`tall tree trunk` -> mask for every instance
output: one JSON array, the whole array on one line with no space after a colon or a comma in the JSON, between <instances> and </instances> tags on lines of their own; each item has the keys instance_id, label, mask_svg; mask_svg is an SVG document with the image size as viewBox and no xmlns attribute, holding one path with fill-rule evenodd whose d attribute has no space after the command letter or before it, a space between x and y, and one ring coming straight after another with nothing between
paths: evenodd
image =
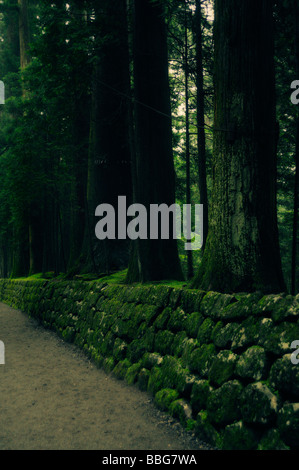
<instances>
[{"instance_id":1,"label":"tall tree trunk","mask_svg":"<svg viewBox=\"0 0 299 470\"><path fill-rule=\"evenodd\" d=\"M265 292L279 292L285 289L282 273L278 237L276 199L275 102L273 27L272 8L272 0L215 0L215 96L213 178L213 189L209 230L208 237L203 259L193 285L200 288L228 292L261 290Z\"/></svg>"},{"instance_id":2,"label":"tall tree trunk","mask_svg":"<svg viewBox=\"0 0 299 470\"><path fill-rule=\"evenodd\" d=\"M190 169L190 128L189 105L189 66L188 57L189 53L188 40L188 34L187 11L187 2L185 2L185 51L184 56L185 86L185 109L186 107L185 115L186 137L186 153L185 157L186 163L186 204L189 205L191 204L191 192ZM192 250L187 250L187 278L190 279L194 276L193 266L193 261Z\"/></svg>"},{"instance_id":3,"label":"tall tree trunk","mask_svg":"<svg viewBox=\"0 0 299 470\"><path fill-rule=\"evenodd\" d=\"M28 229L29 251L29 274L31 274L42 271L42 257L43 249L42 244L43 240L41 212L39 204L34 199L28 207ZM28 66L31 60L29 53L29 30L28 7L28 0L18 0L19 12L19 32L20 54L20 66L22 71ZM27 91L23 83L23 97L26 98Z\"/></svg>"},{"instance_id":4,"label":"tall tree trunk","mask_svg":"<svg viewBox=\"0 0 299 470\"><path fill-rule=\"evenodd\" d=\"M135 164L136 178L134 185L135 202L145 206L149 215L149 204L160 204L164 203L169 206L175 202L175 177L172 150L172 136L170 100L168 76L168 63L167 40L162 2L152 2L148 0L135 0L134 27L134 78L136 137L136 160ZM165 279L182 279L183 277L178 255L176 239L165 240L137 239L134 243L134 248L129 266L127 282L141 282Z\"/></svg>"},{"instance_id":5,"label":"tall tree trunk","mask_svg":"<svg viewBox=\"0 0 299 470\"><path fill-rule=\"evenodd\" d=\"M205 114L204 91L203 57L202 56L203 41L202 36L202 21L201 0L196 0L195 26L196 46L196 75L197 97L197 124L198 160L199 185L200 203L203 204L203 240L202 251L204 251L208 232L208 203L207 186L206 163L206 148L205 125Z\"/></svg>"},{"instance_id":6,"label":"tall tree trunk","mask_svg":"<svg viewBox=\"0 0 299 470\"><path fill-rule=\"evenodd\" d=\"M86 217L85 212L85 206L89 144L90 120L90 101L89 90L85 82L83 85L80 80L81 67L86 67L86 57L83 52L80 56L76 57L77 62L77 66L74 70L73 79L75 93L73 115L73 151L72 160L70 165L72 173L71 196L71 206L69 242L68 270L74 271L80 266L80 258L84 237ZM87 19L87 14L78 1L78 6L74 6L73 14L73 18L76 23L77 27L81 26L86 27Z\"/></svg>"},{"instance_id":7,"label":"tall tree trunk","mask_svg":"<svg viewBox=\"0 0 299 470\"><path fill-rule=\"evenodd\" d=\"M291 292L294 296L298 290L297 285L298 253L298 221L299 213L298 215L299 207L299 113L297 110L297 123L296 138L295 161L295 173L294 196L294 205L293 226L292 249L292 256L291 279ZM295 66L296 76L299 76L299 9L297 0L293 0L293 7L295 23Z\"/></svg>"},{"instance_id":8,"label":"tall tree trunk","mask_svg":"<svg viewBox=\"0 0 299 470\"><path fill-rule=\"evenodd\" d=\"M30 268L33 264L32 255L32 238L30 228L30 224L28 220L28 214L23 207L18 212L18 219L16 225L14 234L15 236L15 248L13 264L12 276L15 277L28 275ZM27 0L18 0L19 14L19 41L20 61L21 71L29 64L29 58L27 53L28 49L28 9ZM26 93L23 84L22 89L23 98L26 94Z\"/></svg>"},{"instance_id":9,"label":"tall tree trunk","mask_svg":"<svg viewBox=\"0 0 299 470\"><path fill-rule=\"evenodd\" d=\"M127 267L129 256L129 240L98 240L95 236L95 208L102 203L111 204L117 213L118 196L127 196L127 204L131 203L132 194L130 140L129 133L129 102L130 88L128 38L126 0L105 0L98 3L96 13L99 35L98 39L97 60L94 71L92 90L92 102L90 138L90 147L88 167L87 198L86 203L89 216L86 225L83 253L87 254L87 261L83 267L83 271L96 271L100 273L107 273Z\"/></svg>"},{"instance_id":10,"label":"tall tree trunk","mask_svg":"<svg viewBox=\"0 0 299 470\"><path fill-rule=\"evenodd\" d=\"M20 61L21 69L23 69L30 63L30 58L28 54L29 36L28 13L28 0L18 0L19 12L19 31L20 53Z\"/></svg>"}]
</instances>

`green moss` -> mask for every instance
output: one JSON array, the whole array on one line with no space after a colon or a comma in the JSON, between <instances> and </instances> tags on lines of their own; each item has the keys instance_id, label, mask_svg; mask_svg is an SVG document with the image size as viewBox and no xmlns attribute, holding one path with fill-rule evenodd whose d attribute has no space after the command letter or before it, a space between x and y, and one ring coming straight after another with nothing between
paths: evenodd
<instances>
[{"instance_id":1,"label":"green moss","mask_svg":"<svg viewBox=\"0 0 299 470\"><path fill-rule=\"evenodd\" d=\"M233 339L239 326L238 323L229 323L225 325L222 321L218 321L220 322L217 322L212 332L211 336L211 340L215 345L217 347L223 349L230 349L232 344Z\"/></svg>"},{"instance_id":2,"label":"green moss","mask_svg":"<svg viewBox=\"0 0 299 470\"><path fill-rule=\"evenodd\" d=\"M199 312L194 312L188 315L185 321L185 328L187 335L193 338L197 338L198 331L204 320L204 316Z\"/></svg>"},{"instance_id":3,"label":"green moss","mask_svg":"<svg viewBox=\"0 0 299 470\"><path fill-rule=\"evenodd\" d=\"M144 367L147 369L151 370L153 367L161 365L163 361L163 357L157 353L150 353L146 352L143 356L141 362L143 367Z\"/></svg>"},{"instance_id":4,"label":"green moss","mask_svg":"<svg viewBox=\"0 0 299 470\"><path fill-rule=\"evenodd\" d=\"M120 338L116 338L113 348L113 357L117 360L115 361L120 361L125 359L128 345Z\"/></svg>"},{"instance_id":5,"label":"green moss","mask_svg":"<svg viewBox=\"0 0 299 470\"><path fill-rule=\"evenodd\" d=\"M142 367L141 362L139 362L134 364L133 364L129 367L128 368L125 375L125 379L128 384L131 385L135 384L137 381L138 375Z\"/></svg>"},{"instance_id":6,"label":"green moss","mask_svg":"<svg viewBox=\"0 0 299 470\"><path fill-rule=\"evenodd\" d=\"M189 340L185 331L181 331L177 333L176 333L173 340L171 348L171 354L174 356L178 357L182 356L184 351L185 345L185 341Z\"/></svg>"},{"instance_id":7,"label":"green moss","mask_svg":"<svg viewBox=\"0 0 299 470\"><path fill-rule=\"evenodd\" d=\"M240 324L235 330L233 336L231 345L231 349L234 350L243 348L248 347L255 344L256 340L256 337L259 333L259 325L258 320L254 317L249 317Z\"/></svg>"},{"instance_id":8,"label":"green moss","mask_svg":"<svg viewBox=\"0 0 299 470\"><path fill-rule=\"evenodd\" d=\"M158 408L163 411L169 411L170 407L172 403L173 402L178 399L179 395L179 394L176 390L172 389L166 389L168 388L160 390L156 393L155 398L155 403Z\"/></svg>"},{"instance_id":9,"label":"green moss","mask_svg":"<svg viewBox=\"0 0 299 470\"><path fill-rule=\"evenodd\" d=\"M148 381L147 388L148 392L155 396L158 391L166 387L163 387L163 383L162 372L160 367L155 366L151 369L150 373L148 370ZM143 369L141 370L145 370L147 369Z\"/></svg>"},{"instance_id":10,"label":"green moss","mask_svg":"<svg viewBox=\"0 0 299 470\"><path fill-rule=\"evenodd\" d=\"M170 412L173 417L179 420L181 424L185 427L186 427L188 421L192 419L192 410L189 404L186 400L182 399L177 399L170 404Z\"/></svg>"},{"instance_id":11,"label":"green moss","mask_svg":"<svg viewBox=\"0 0 299 470\"><path fill-rule=\"evenodd\" d=\"M76 331L73 327L69 327L69 325L62 333L62 338L67 342L73 343L72 342L74 341L76 333Z\"/></svg>"},{"instance_id":12,"label":"green moss","mask_svg":"<svg viewBox=\"0 0 299 470\"><path fill-rule=\"evenodd\" d=\"M170 314L170 317L167 325L167 329L168 329L175 333L182 331L185 327L185 322L187 317L184 311L180 308L179 308Z\"/></svg>"},{"instance_id":13,"label":"green moss","mask_svg":"<svg viewBox=\"0 0 299 470\"><path fill-rule=\"evenodd\" d=\"M183 310L187 313L191 314L193 312L199 312L201 303L203 298L206 294L206 292L198 290L185 289L181 291L180 300L181 305Z\"/></svg>"},{"instance_id":14,"label":"green moss","mask_svg":"<svg viewBox=\"0 0 299 470\"><path fill-rule=\"evenodd\" d=\"M214 390L210 393L207 401L207 405L208 415L211 422L217 424L230 424L240 419L241 417L240 409L239 405L242 392L243 388L239 381L234 380L225 383L218 389Z\"/></svg>"},{"instance_id":15,"label":"green moss","mask_svg":"<svg viewBox=\"0 0 299 470\"><path fill-rule=\"evenodd\" d=\"M261 333L257 337L257 343L262 346L263 346L266 351L274 354L278 356L288 353L294 352L291 348L291 343L299 338L299 323L285 322L281 323L276 326L269 322L264 320L264 323L261 323ZM272 328L269 328L271 324Z\"/></svg>"},{"instance_id":16,"label":"green moss","mask_svg":"<svg viewBox=\"0 0 299 470\"><path fill-rule=\"evenodd\" d=\"M159 388L172 388L177 390L181 395L186 396L190 395L194 379L194 376L191 375L189 369L184 368L180 360L171 356L165 356L161 365L160 371L161 373L160 380L163 385L164 386Z\"/></svg>"},{"instance_id":17,"label":"green moss","mask_svg":"<svg viewBox=\"0 0 299 470\"><path fill-rule=\"evenodd\" d=\"M155 351L164 355L170 354L171 352L172 343L173 343L175 335L171 331L165 330L160 330L156 335L154 339L154 347Z\"/></svg>"},{"instance_id":18,"label":"green moss","mask_svg":"<svg viewBox=\"0 0 299 470\"><path fill-rule=\"evenodd\" d=\"M200 343L196 339L185 337L181 343L180 346L179 350L181 358L182 364L187 368L190 363L192 354L195 349L200 347Z\"/></svg>"},{"instance_id":19,"label":"green moss","mask_svg":"<svg viewBox=\"0 0 299 470\"><path fill-rule=\"evenodd\" d=\"M263 347L257 346L252 346L245 351L240 357L236 365L236 374L242 378L248 379L252 379L256 381L262 380L266 377L266 373L268 368L268 363L267 356Z\"/></svg>"},{"instance_id":20,"label":"green moss","mask_svg":"<svg viewBox=\"0 0 299 470\"><path fill-rule=\"evenodd\" d=\"M147 390L151 391L149 385L150 378L152 377L150 371L144 368L142 368L139 373L138 375L137 382L138 386L141 391L147 391ZM152 392L153 394L155 393L154 388Z\"/></svg>"},{"instance_id":21,"label":"green moss","mask_svg":"<svg viewBox=\"0 0 299 470\"><path fill-rule=\"evenodd\" d=\"M193 385L192 388L190 400L190 403L195 414L198 414L200 410L206 409L207 403L207 402L209 395L213 389L210 385L209 381L205 380L196 380Z\"/></svg>"},{"instance_id":22,"label":"green moss","mask_svg":"<svg viewBox=\"0 0 299 470\"><path fill-rule=\"evenodd\" d=\"M209 318L206 318L200 326L198 330L197 338L201 344L207 344L212 341L211 340L212 331L213 331L215 325L213 321Z\"/></svg>"},{"instance_id":23,"label":"green moss","mask_svg":"<svg viewBox=\"0 0 299 470\"><path fill-rule=\"evenodd\" d=\"M107 357L109 358L105 358L103 362L103 369L108 373L112 372L115 366L115 361L113 357Z\"/></svg>"},{"instance_id":24,"label":"green moss","mask_svg":"<svg viewBox=\"0 0 299 470\"><path fill-rule=\"evenodd\" d=\"M154 326L157 330L161 330L165 328L169 320L172 311L169 307L165 307L167 308L164 308L160 315L158 316L154 322Z\"/></svg>"},{"instance_id":25,"label":"green moss","mask_svg":"<svg viewBox=\"0 0 299 470\"><path fill-rule=\"evenodd\" d=\"M124 359L116 364L116 365L113 369L113 373L117 379L124 379L130 366L132 365L128 359Z\"/></svg>"},{"instance_id":26,"label":"green moss","mask_svg":"<svg viewBox=\"0 0 299 470\"><path fill-rule=\"evenodd\" d=\"M235 366L238 358L235 354L228 350L221 350L214 358L211 365L208 376L210 381L216 385L219 386L232 378L234 374L235 370Z\"/></svg>"},{"instance_id":27,"label":"green moss","mask_svg":"<svg viewBox=\"0 0 299 470\"><path fill-rule=\"evenodd\" d=\"M211 362L216 354L216 350L214 344L204 344L198 348L195 348L191 354L190 362L188 365L191 371L195 371L201 377L207 376Z\"/></svg>"},{"instance_id":28,"label":"green moss","mask_svg":"<svg viewBox=\"0 0 299 470\"><path fill-rule=\"evenodd\" d=\"M299 403L286 403L279 411L277 420L278 430L282 438L286 445L292 447L290 448L298 449L299 435Z\"/></svg>"},{"instance_id":29,"label":"green moss","mask_svg":"<svg viewBox=\"0 0 299 470\"><path fill-rule=\"evenodd\" d=\"M290 448L283 442L277 429L269 429L271 430L267 431L261 439L258 445L258 450L263 450L261 451L270 450L290 450Z\"/></svg>"},{"instance_id":30,"label":"green moss","mask_svg":"<svg viewBox=\"0 0 299 470\"><path fill-rule=\"evenodd\" d=\"M221 449L221 444L220 435L216 429L209 420L207 411L202 411L198 413L196 420L195 431L199 438L208 443Z\"/></svg>"},{"instance_id":31,"label":"green moss","mask_svg":"<svg viewBox=\"0 0 299 470\"><path fill-rule=\"evenodd\" d=\"M271 368L269 376L269 382L272 387L282 393L287 395L291 397L297 401L299 393L299 369L298 365L292 364L291 359L291 355L287 354L280 358L275 361Z\"/></svg>"},{"instance_id":32,"label":"green moss","mask_svg":"<svg viewBox=\"0 0 299 470\"><path fill-rule=\"evenodd\" d=\"M279 408L279 400L266 385L260 382L255 382L257 383L247 385L242 394L240 401L240 408L243 419L248 423L261 424L269 424L274 420Z\"/></svg>"},{"instance_id":33,"label":"green moss","mask_svg":"<svg viewBox=\"0 0 299 470\"><path fill-rule=\"evenodd\" d=\"M223 433L222 450L256 450L258 442L254 431L249 428L241 421L234 423L227 426L226 427Z\"/></svg>"}]
</instances>

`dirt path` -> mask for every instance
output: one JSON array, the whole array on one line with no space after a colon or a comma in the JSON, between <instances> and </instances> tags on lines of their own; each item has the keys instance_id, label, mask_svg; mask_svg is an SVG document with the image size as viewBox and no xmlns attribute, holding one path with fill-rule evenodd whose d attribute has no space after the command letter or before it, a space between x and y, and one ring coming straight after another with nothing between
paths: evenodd
<instances>
[{"instance_id":1,"label":"dirt path","mask_svg":"<svg viewBox=\"0 0 299 470\"><path fill-rule=\"evenodd\" d=\"M21 312L0 303L0 339L5 345L6 365L0 365L0 450L170 450L191 450L208 448L203 445L168 416L158 411L147 394L108 375L104 371L97 369L79 349L72 345L66 344L52 332L45 330L34 321Z\"/></svg>"}]
</instances>

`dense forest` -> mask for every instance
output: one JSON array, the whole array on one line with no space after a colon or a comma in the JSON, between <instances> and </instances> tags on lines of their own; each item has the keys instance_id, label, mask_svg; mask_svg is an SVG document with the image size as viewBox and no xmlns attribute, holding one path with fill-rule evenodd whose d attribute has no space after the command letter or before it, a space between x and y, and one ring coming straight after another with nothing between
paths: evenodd
<instances>
[{"instance_id":1,"label":"dense forest","mask_svg":"<svg viewBox=\"0 0 299 470\"><path fill-rule=\"evenodd\" d=\"M298 202L299 106L291 101L292 83L299 78L299 5L297 0L115 0L72 0L68 1L2 0L0 4L0 79L5 85L5 102L0 108L0 276L14 278L31 276L94 279L117 273L120 281L128 283L170 281L182 282L193 288L223 292L281 292L298 293ZM95 234L97 206L108 203L117 210L119 196L126 196L127 205L144 205L203 205L201 250L186 250L184 239L136 236L133 240L126 236L99 239ZM120 216L116 222L120 233Z\"/></svg>"}]
</instances>

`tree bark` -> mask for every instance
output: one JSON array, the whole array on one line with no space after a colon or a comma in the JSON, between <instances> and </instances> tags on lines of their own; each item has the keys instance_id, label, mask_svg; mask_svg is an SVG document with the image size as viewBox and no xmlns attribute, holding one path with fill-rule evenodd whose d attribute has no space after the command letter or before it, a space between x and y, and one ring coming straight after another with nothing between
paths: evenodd
<instances>
[{"instance_id":1,"label":"tree bark","mask_svg":"<svg viewBox=\"0 0 299 470\"><path fill-rule=\"evenodd\" d=\"M83 270L104 273L126 268L129 260L129 240L97 240L95 236L95 208L102 203L111 204L117 212L118 196L126 196L129 205L132 197L131 164L129 122L129 113L130 85L127 16L125 0L105 0L98 3L96 12L99 35L98 40L97 59L94 68L92 91L92 102L89 157L86 208L88 215L86 226L83 249L87 256L87 263L84 263Z\"/></svg>"},{"instance_id":2,"label":"tree bark","mask_svg":"<svg viewBox=\"0 0 299 470\"><path fill-rule=\"evenodd\" d=\"M298 258L298 225L299 197L299 112L297 111L296 137L295 160L295 171L294 194L294 206L293 225L292 248L292 256L291 279L291 294L295 295L298 290L297 282ZM294 16L295 24L295 65L296 77L299 73L299 9L298 4L296 0L294 0L293 5Z\"/></svg>"},{"instance_id":3,"label":"tree bark","mask_svg":"<svg viewBox=\"0 0 299 470\"><path fill-rule=\"evenodd\" d=\"M203 204L203 239L202 252L204 251L208 232L208 203L207 186L206 163L206 148L205 125L205 114L204 91L203 59L202 54L202 45L203 41L202 36L202 21L201 0L196 0L195 26L196 46L196 75L197 97L197 125L198 161L199 185L200 203Z\"/></svg>"},{"instance_id":4,"label":"tree bark","mask_svg":"<svg viewBox=\"0 0 299 470\"><path fill-rule=\"evenodd\" d=\"M136 175L134 186L135 202L145 206L149 215L149 204L160 204L164 203L169 206L175 202L175 176L172 151L172 134L170 101L168 75L168 58L166 28L164 19L162 2L152 2L148 0L135 0L134 27L134 83L135 105L136 159L134 164ZM142 282L166 279L182 279L183 277L178 255L176 240L153 240L149 239L137 239L134 243L135 247L130 262L127 279L128 282Z\"/></svg>"},{"instance_id":5,"label":"tree bark","mask_svg":"<svg viewBox=\"0 0 299 470\"><path fill-rule=\"evenodd\" d=\"M18 0L19 12L19 31L20 53L20 64L22 70L29 64L30 60L28 53L29 37L28 13L28 0Z\"/></svg>"},{"instance_id":6,"label":"tree bark","mask_svg":"<svg viewBox=\"0 0 299 470\"><path fill-rule=\"evenodd\" d=\"M280 292L285 289L282 273L278 237L276 201L275 99L272 0L215 0L215 103L214 128L213 185L208 238L202 263L192 286L223 292L247 291Z\"/></svg>"},{"instance_id":7,"label":"tree bark","mask_svg":"<svg viewBox=\"0 0 299 470\"><path fill-rule=\"evenodd\" d=\"M187 11L187 4L185 1L185 42L184 61L185 83L185 109L186 107L185 115L186 137L186 151L185 155L186 165L186 204L189 205L191 204L191 192L190 169L190 130L189 95L189 76L188 47L188 34ZM192 279L194 275L192 250L187 250L187 278Z\"/></svg>"}]
</instances>

